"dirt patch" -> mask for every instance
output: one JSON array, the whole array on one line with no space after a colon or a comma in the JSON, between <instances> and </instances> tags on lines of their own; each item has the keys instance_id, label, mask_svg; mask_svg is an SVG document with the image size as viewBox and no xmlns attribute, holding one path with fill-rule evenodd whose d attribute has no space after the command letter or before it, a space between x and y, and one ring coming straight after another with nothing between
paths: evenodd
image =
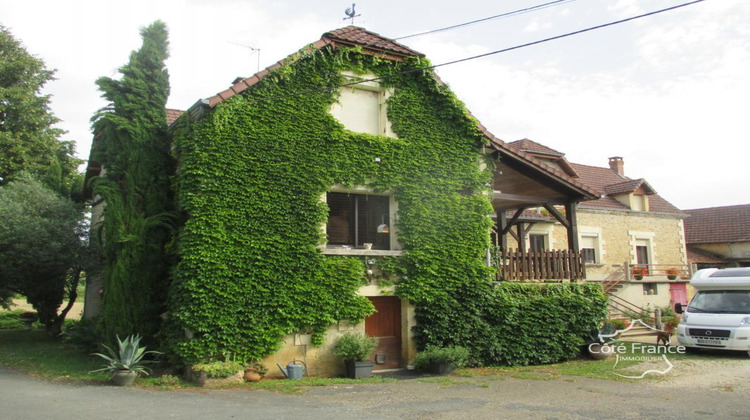
<instances>
[{"instance_id":1,"label":"dirt patch","mask_svg":"<svg viewBox=\"0 0 750 420\"><path fill-rule=\"evenodd\" d=\"M66 319L77 320L81 319L83 312L84 305L83 302L75 302L73 306L66 316ZM15 299L12 301L11 310L15 310L34 311L34 310L30 304L29 305L24 297L20 299ZM64 308L67 302L63 302L60 308ZM0 313L7 310L0 308Z\"/></svg>"},{"instance_id":2,"label":"dirt patch","mask_svg":"<svg viewBox=\"0 0 750 420\"><path fill-rule=\"evenodd\" d=\"M750 392L750 357L744 353L712 352L689 359L672 361L674 368L669 372L654 382L654 386L702 390L707 390L733 392Z\"/></svg>"}]
</instances>

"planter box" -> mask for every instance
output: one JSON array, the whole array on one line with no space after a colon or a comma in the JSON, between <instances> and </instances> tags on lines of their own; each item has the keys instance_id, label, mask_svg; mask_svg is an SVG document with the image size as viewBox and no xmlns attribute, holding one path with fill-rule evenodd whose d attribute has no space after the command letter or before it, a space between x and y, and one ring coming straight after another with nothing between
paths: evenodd
<instances>
[{"instance_id":1,"label":"planter box","mask_svg":"<svg viewBox=\"0 0 750 420\"><path fill-rule=\"evenodd\" d=\"M366 361L345 361L346 372L346 376L349 378L355 379L372 378L372 369L376 362Z\"/></svg>"}]
</instances>

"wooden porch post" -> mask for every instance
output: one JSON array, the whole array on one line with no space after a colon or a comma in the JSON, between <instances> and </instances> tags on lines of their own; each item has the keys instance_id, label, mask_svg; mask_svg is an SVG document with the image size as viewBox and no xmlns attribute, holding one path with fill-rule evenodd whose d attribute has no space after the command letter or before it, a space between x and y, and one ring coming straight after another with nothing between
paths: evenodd
<instances>
[{"instance_id":1,"label":"wooden porch post","mask_svg":"<svg viewBox=\"0 0 750 420\"><path fill-rule=\"evenodd\" d=\"M577 203L570 201L565 204L565 214L567 225L568 246L574 257L571 261L575 261L574 274L571 275L571 281L573 281L580 276L582 280L585 276L585 267L580 255L578 232L577 225Z\"/></svg>"},{"instance_id":2,"label":"wooden porch post","mask_svg":"<svg viewBox=\"0 0 750 420\"><path fill-rule=\"evenodd\" d=\"M504 254L507 250L507 216L505 210L498 210L496 214L497 214L497 225L498 241L498 245Z\"/></svg>"},{"instance_id":3,"label":"wooden porch post","mask_svg":"<svg viewBox=\"0 0 750 420\"><path fill-rule=\"evenodd\" d=\"M520 251L522 256L526 256L526 233L523 227L523 223L518 222L516 226L517 226L518 244L518 248Z\"/></svg>"},{"instance_id":4,"label":"wooden porch post","mask_svg":"<svg viewBox=\"0 0 750 420\"><path fill-rule=\"evenodd\" d=\"M566 217L568 224L568 248L577 254L580 252L579 245L578 233L577 224L577 204L574 202L568 202L565 206L566 213Z\"/></svg>"}]
</instances>

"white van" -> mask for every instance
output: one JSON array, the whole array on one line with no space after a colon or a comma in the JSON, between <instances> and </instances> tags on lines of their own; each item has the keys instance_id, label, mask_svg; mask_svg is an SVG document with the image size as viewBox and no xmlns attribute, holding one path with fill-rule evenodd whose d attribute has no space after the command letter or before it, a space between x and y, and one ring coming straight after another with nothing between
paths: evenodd
<instances>
[{"instance_id":1,"label":"white van","mask_svg":"<svg viewBox=\"0 0 750 420\"><path fill-rule=\"evenodd\" d=\"M700 348L746 351L750 354L750 267L742 268L717 269L715 268L698 270L692 277L690 283L696 289L696 293L686 309L679 303L675 304L675 311L683 315L678 327L678 341L689 350Z\"/></svg>"}]
</instances>

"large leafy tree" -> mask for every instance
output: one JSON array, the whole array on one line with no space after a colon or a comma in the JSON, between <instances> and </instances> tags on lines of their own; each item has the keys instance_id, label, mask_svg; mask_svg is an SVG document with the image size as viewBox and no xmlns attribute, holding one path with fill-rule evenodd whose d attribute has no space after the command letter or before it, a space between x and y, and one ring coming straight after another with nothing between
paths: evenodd
<instances>
[{"instance_id":1,"label":"large leafy tree","mask_svg":"<svg viewBox=\"0 0 750 420\"><path fill-rule=\"evenodd\" d=\"M59 121L49 110L50 96L41 94L42 89L46 83L54 79L54 71L46 68L43 61L29 54L4 26L0 26L0 185L6 184L22 171L34 174L55 190L62 192L67 191L75 177L80 160L76 159L74 143L70 141L57 141L64 131L53 126Z\"/></svg>"},{"instance_id":2,"label":"large leafy tree","mask_svg":"<svg viewBox=\"0 0 750 420\"><path fill-rule=\"evenodd\" d=\"M28 174L21 173L16 175L14 180L0 187L0 304L7 307L10 297L16 294L22 294L36 310L50 337L58 337L65 318L77 296L76 291L82 270L85 253L83 213L80 207L68 198L62 196ZM69 301L67 305L58 313L63 300Z\"/></svg>"},{"instance_id":3,"label":"large leafy tree","mask_svg":"<svg viewBox=\"0 0 750 420\"><path fill-rule=\"evenodd\" d=\"M164 23L157 21L141 30L143 41L141 48L131 53L129 62L120 68L121 78L117 80L103 76L97 82L103 97L110 102L93 117L94 141L91 158L103 164L106 173L94 181L94 192L105 199L102 229L102 241L105 260L104 277L104 300L102 309L104 334L109 338L137 333L147 337L153 336L159 329L159 315L164 309L168 275L169 259L166 247L170 237L171 198L169 177L173 171L169 140L166 130L166 103L169 93L169 79L165 64L168 54L168 33Z\"/></svg>"}]
</instances>

